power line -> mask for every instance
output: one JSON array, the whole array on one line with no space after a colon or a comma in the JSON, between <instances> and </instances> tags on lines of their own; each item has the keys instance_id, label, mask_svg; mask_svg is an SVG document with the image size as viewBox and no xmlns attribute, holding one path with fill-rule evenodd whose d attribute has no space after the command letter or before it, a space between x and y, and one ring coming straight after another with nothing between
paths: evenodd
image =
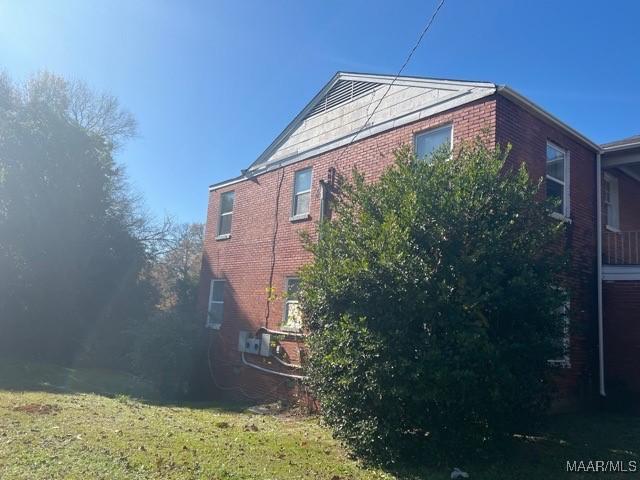
<instances>
[{"instance_id":1,"label":"power line","mask_svg":"<svg viewBox=\"0 0 640 480\"><path fill-rule=\"evenodd\" d=\"M440 1L421 33L416 43L411 50L405 61L384 93L373 110L359 130L355 133L350 141L347 145L341 152L341 153L336 161L336 164L348 150L358 136L364 129L368 125L370 120L374 116L382 102L406 67L425 36L429 30L438 14L445 2L445 0L440 0Z\"/></svg>"}]
</instances>

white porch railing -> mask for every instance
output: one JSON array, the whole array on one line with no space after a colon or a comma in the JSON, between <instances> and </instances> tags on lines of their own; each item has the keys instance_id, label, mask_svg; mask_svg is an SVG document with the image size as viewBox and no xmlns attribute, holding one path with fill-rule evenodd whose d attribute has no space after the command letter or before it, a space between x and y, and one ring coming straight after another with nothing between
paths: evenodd
<instances>
[{"instance_id":1,"label":"white porch railing","mask_svg":"<svg viewBox=\"0 0 640 480\"><path fill-rule=\"evenodd\" d=\"M640 231L631 231L615 232L607 231L603 233L603 263L610 265L640 265Z\"/></svg>"}]
</instances>

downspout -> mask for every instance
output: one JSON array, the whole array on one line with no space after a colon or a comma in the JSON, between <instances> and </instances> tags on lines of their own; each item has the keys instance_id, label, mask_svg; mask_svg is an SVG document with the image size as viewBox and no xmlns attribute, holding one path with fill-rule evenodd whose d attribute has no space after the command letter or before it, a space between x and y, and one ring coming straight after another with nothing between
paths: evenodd
<instances>
[{"instance_id":1,"label":"downspout","mask_svg":"<svg viewBox=\"0 0 640 480\"><path fill-rule=\"evenodd\" d=\"M597 165L596 179L597 183L596 188L597 200L596 198L597 210L596 214L597 222L597 299L598 321L598 343L599 365L599 392L602 397L606 396L605 382L604 355L603 309L602 261L602 209L601 186L601 152L596 153L596 167Z\"/></svg>"}]
</instances>

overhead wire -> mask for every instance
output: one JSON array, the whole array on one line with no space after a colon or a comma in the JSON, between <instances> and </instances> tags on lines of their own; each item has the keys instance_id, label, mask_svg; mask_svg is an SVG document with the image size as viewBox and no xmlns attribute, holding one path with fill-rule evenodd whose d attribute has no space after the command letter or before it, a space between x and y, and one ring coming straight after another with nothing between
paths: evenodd
<instances>
[{"instance_id":1,"label":"overhead wire","mask_svg":"<svg viewBox=\"0 0 640 480\"><path fill-rule=\"evenodd\" d=\"M352 137L348 144L342 150L336 161L337 164L346 153L362 131L365 129L379 108L382 102L396 82L410 61L425 36L428 32L437 16L444 4L446 0L440 0L440 1L422 31L417 41L413 47L402 65L371 113L368 116L363 124ZM370 107L373 102L373 98L369 106Z\"/></svg>"}]
</instances>

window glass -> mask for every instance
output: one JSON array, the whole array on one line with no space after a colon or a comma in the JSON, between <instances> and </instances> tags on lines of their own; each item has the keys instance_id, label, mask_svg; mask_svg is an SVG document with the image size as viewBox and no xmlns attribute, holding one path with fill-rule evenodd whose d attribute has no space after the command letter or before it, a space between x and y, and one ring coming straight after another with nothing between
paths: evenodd
<instances>
[{"instance_id":1,"label":"window glass","mask_svg":"<svg viewBox=\"0 0 640 480\"><path fill-rule=\"evenodd\" d=\"M295 173L294 184L294 193L292 213L293 216L302 216L308 214L310 210L311 180L312 169L305 169Z\"/></svg>"},{"instance_id":2,"label":"window glass","mask_svg":"<svg viewBox=\"0 0 640 480\"><path fill-rule=\"evenodd\" d=\"M290 329L300 329L302 325L302 320L299 306L298 297L299 286L300 282L298 278L288 278L286 282L286 297L284 308L284 327Z\"/></svg>"},{"instance_id":3,"label":"window glass","mask_svg":"<svg viewBox=\"0 0 640 480\"><path fill-rule=\"evenodd\" d=\"M212 301L223 302L224 298L224 290L225 282L223 281L217 280L213 280L212 292L211 299Z\"/></svg>"},{"instance_id":4,"label":"window glass","mask_svg":"<svg viewBox=\"0 0 640 480\"><path fill-rule=\"evenodd\" d=\"M556 148L551 144L547 144L547 175L555 179L560 181L564 181L565 163L565 152L562 151Z\"/></svg>"},{"instance_id":5,"label":"window glass","mask_svg":"<svg viewBox=\"0 0 640 480\"><path fill-rule=\"evenodd\" d=\"M213 328L218 329L222 323L223 319L224 305L224 293L226 282L223 280L218 280L214 279L211 280L209 301L207 320L207 326Z\"/></svg>"},{"instance_id":6,"label":"window glass","mask_svg":"<svg viewBox=\"0 0 640 480\"><path fill-rule=\"evenodd\" d=\"M295 189L296 193L299 193L310 190L311 186L311 169L307 169L296 172L295 177Z\"/></svg>"},{"instance_id":7,"label":"window glass","mask_svg":"<svg viewBox=\"0 0 640 480\"><path fill-rule=\"evenodd\" d=\"M619 213L619 192L618 179L610 175L606 174L603 189L606 220L606 225L611 228L618 229L620 228Z\"/></svg>"},{"instance_id":8,"label":"window glass","mask_svg":"<svg viewBox=\"0 0 640 480\"><path fill-rule=\"evenodd\" d=\"M565 177L567 169L567 152L549 143L547 143L546 154L546 189L547 197L556 200L556 206L555 211L560 214L568 217L567 199L565 198L566 192Z\"/></svg>"},{"instance_id":9,"label":"window glass","mask_svg":"<svg viewBox=\"0 0 640 480\"><path fill-rule=\"evenodd\" d=\"M231 231L232 219L233 206L234 202L235 194L234 192L226 192L221 195L220 202L220 213L218 227L218 235L229 235Z\"/></svg>"},{"instance_id":10,"label":"window glass","mask_svg":"<svg viewBox=\"0 0 640 480\"><path fill-rule=\"evenodd\" d=\"M234 198L236 193L232 191L233 192L226 192L221 195L221 213L231 213L233 209Z\"/></svg>"},{"instance_id":11,"label":"window glass","mask_svg":"<svg viewBox=\"0 0 640 480\"><path fill-rule=\"evenodd\" d=\"M419 159L424 159L431 156L434 152L444 145L451 147L451 140L452 126L447 126L417 134L415 140L416 157Z\"/></svg>"}]
</instances>

